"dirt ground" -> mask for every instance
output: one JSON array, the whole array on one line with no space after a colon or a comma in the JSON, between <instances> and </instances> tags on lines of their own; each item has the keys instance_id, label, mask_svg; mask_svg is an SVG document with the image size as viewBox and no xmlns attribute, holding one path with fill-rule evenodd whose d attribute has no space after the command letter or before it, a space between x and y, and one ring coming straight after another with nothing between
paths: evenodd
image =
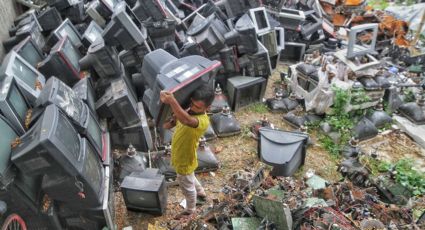
<instances>
[{"instance_id":1,"label":"dirt ground","mask_svg":"<svg viewBox=\"0 0 425 230\"><path fill-rule=\"evenodd\" d=\"M257 142L249 134L249 128L252 123L265 115L274 126L280 129L287 130L294 130L282 120L283 114L274 114L269 112L259 111L251 108L247 108L239 111L235 114L242 127L242 133L236 136L217 139L208 143L212 149L221 150L215 154L221 163L221 168L217 171L213 173L206 173L196 176L204 186L209 198L207 203L197 209L201 210L211 205L213 199L219 198L219 192L229 181L234 173L239 170L243 170L254 171L262 165L257 156ZM119 230L127 226L131 226L136 230L148 229L148 225L151 224L151 229L160 229L178 225L178 221L174 221L173 217L183 209L179 204L183 199L183 195L177 185L168 188L168 203L166 215L160 216L154 216L147 214L127 211L121 194L118 190L115 194L116 214L116 222ZM424 160L425 151L416 145L410 138L403 134L387 134L376 137L361 144L365 151L371 151L377 148L384 158L390 160L396 160L405 157L422 158L420 165L423 169L425 165ZM341 179L341 175L337 171L338 160L330 157L326 150L322 148L314 136L312 135L313 145L308 148L305 164L294 176L300 180L310 168L317 174L331 182L335 182ZM284 71L287 67L287 65L280 63L269 80L265 98L270 98L273 94L273 87L280 78L280 71Z\"/></svg>"}]
</instances>

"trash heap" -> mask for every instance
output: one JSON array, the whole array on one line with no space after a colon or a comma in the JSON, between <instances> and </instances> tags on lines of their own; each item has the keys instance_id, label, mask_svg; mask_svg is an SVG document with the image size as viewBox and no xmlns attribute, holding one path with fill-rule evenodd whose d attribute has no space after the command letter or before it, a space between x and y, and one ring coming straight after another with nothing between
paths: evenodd
<instances>
[{"instance_id":1,"label":"trash heap","mask_svg":"<svg viewBox=\"0 0 425 230\"><path fill-rule=\"evenodd\" d=\"M114 177L119 183L128 209L164 214L167 204L167 181L177 176L170 164L172 130L165 130L162 125L171 117L171 109L159 101L159 94L163 89L172 92L183 108L189 105L191 93L204 84L214 87L216 96L210 111L211 126L200 141L197 153L200 164L196 173L217 170L220 164L206 141L240 134L243 129L233 113L251 104L262 102L269 77L279 61L298 62L281 75L281 86L275 90L275 97L265 100L271 111L282 114L282 118L298 130L289 132L277 129L263 118L252 126L258 142L258 158L273 167L272 176L291 176L304 164L307 145L312 142L306 130L314 126L320 127L325 138L335 144L338 154L346 143L345 155L356 158L356 142L374 137L394 120L419 143L425 144L424 135L415 135L425 122L425 98L423 76L423 55L417 37L411 37L406 23L380 11L375 11L366 5L366 1L326 1L184 0L111 0L46 0L37 6L25 0L25 5L33 7L17 17L9 31L10 38L1 42L7 53L0 69L0 122L6 136L1 138L3 164L0 169L0 204L3 218L15 213L36 229L115 229L113 186ZM263 228L308 228L316 225L330 228L380 224L366 218L368 213L390 216L372 216L385 225L391 225L389 220L397 214L397 226L412 222L402 209L389 207L380 202L373 190L357 188L346 182L311 190L289 179L266 179L263 185L264 170L254 173L238 172L234 179L237 189L227 186L223 192L227 198L202 215L203 221L215 221L218 226L243 225L247 221ZM356 169L363 177L352 176L348 162L342 172L357 184L370 185L366 172ZM290 198L316 197L320 207ZM270 217L268 207L279 209L280 218ZM319 189L329 189L332 196L314 195ZM260 219L228 219L223 213L236 217L260 217ZM127 149L127 154L118 156L118 149ZM346 195L350 189L359 193Z\"/></svg>"}]
</instances>

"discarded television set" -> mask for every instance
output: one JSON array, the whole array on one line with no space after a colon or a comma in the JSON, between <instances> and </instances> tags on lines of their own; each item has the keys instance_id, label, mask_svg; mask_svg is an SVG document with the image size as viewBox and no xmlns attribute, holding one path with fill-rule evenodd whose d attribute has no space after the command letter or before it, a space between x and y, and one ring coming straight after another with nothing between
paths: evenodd
<instances>
[{"instance_id":1,"label":"discarded television set","mask_svg":"<svg viewBox=\"0 0 425 230\"><path fill-rule=\"evenodd\" d=\"M80 67L78 62L81 57L80 53L73 45L69 37L65 35L65 36L61 38L51 50L49 55L44 61L39 64L39 70L47 76L55 76L57 77L68 85L71 86L80 80Z\"/></svg>"},{"instance_id":2,"label":"discarded television set","mask_svg":"<svg viewBox=\"0 0 425 230\"><path fill-rule=\"evenodd\" d=\"M144 43L147 36L147 32L145 27L141 23L134 13L124 1L117 3L114 9L114 12L110 21L106 26L102 34L106 44L113 46L119 46L125 50L129 50L133 48L138 45Z\"/></svg>"},{"instance_id":3,"label":"discarded television set","mask_svg":"<svg viewBox=\"0 0 425 230\"><path fill-rule=\"evenodd\" d=\"M281 51L280 58L281 61L289 60L290 61L302 61L303 59L306 48L306 44L302 43L290 42L285 42L285 49Z\"/></svg>"},{"instance_id":4,"label":"discarded television set","mask_svg":"<svg viewBox=\"0 0 425 230\"><path fill-rule=\"evenodd\" d=\"M300 166L304 164L306 153L306 148L308 139L308 135L297 132L289 132L266 128L259 128L258 155L261 160L267 164L273 166L271 173L274 176L292 176Z\"/></svg>"},{"instance_id":5,"label":"discarded television set","mask_svg":"<svg viewBox=\"0 0 425 230\"><path fill-rule=\"evenodd\" d=\"M88 48L96 39L101 38L102 38L102 34L103 30L95 21L91 21L89 25L85 31L82 35L82 42L84 46Z\"/></svg>"},{"instance_id":6,"label":"discarded television set","mask_svg":"<svg viewBox=\"0 0 425 230\"><path fill-rule=\"evenodd\" d=\"M213 128L215 132L218 137L224 137L236 135L240 133L241 132L241 128L239 123L231 112L229 107L224 107L221 113L217 113L212 115L210 119L211 119L211 125Z\"/></svg>"},{"instance_id":7,"label":"discarded television set","mask_svg":"<svg viewBox=\"0 0 425 230\"><path fill-rule=\"evenodd\" d=\"M64 173L57 173L59 172L44 175L42 183L42 188L45 193L49 195L49 197L60 202L71 203L71 205L77 205L81 207L95 208L102 205L104 193L103 187L104 185L105 173L104 168L99 159L96 153L87 140L83 138L80 146L82 154L78 160L81 164L81 165L74 174ZM79 195L80 192L84 193L84 198Z\"/></svg>"},{"instance_id":8,"label":"discarded television set","mask_svg":"<svg viewBox=\"0 0 425 230\"><path fill-rule=\"evenodd\" d=\"M88 105L90 109L94 112L96 111L95 106L96 99L94 88L92 84L91 79L90 77L85 77L75 84L72 88L72 89L79 98Z\"/></svg>"},{"instance_id":9,"label":"discarded television set","mask_svg":"<svg viewBox=\"0 0 425 230\"><path fill-rule=\"evenodd\" d=\"M225 34L226 44L229 45L237 45L238 51L243 54L250 53L257 53L258 49L257 35L254 23L248 14L244 14L243 16L238 19L235 25L233 30Z\"/></svg>"},{"instance_id":10,"label":"discarded television set","mask_svg":"<svg viewBox=\"0 0 425 230\"><path fill-rule=\"evenodd\" d=\"M119 126L123 128L134 125L140 122L139 112L136 99L130 90L129 86L124 79L120 79L122 80L115 81L111 83L111 89L112 95L111 99L107 102L107 106L109 110L112 114Z\"/></svg>"},{"instance_id":11,"label":"discarded television set","mask_svg":"<svg viewBox=\"0 0 425 230\"><path fill-rule=\"evenodd\" d=\"M12 161L18 168L22 172L28 175L49 175L51 186L64 183L69 186L60 186L56 189L46 190L57 199L80 199L81 204L98 207L102 201L102 185L104 178L103 168L98 157L88 143L86 139L81 138L65 115L54 105L49 105L34 126L25 134L21 138L21 142L12 151ZM81 192L81 187L87 199L83 199L77 195ZM60 179L64 176L69 177L65 180Z\"/></svg>"},{"instance_id":12,"label":"discarded television set","mask_svg":"<svg viewBox=\"0 0 425 230\"><path fill-rule=\"evenodd\" d=\"M11 123L16 131L20 135L24 134L26 129L26 119L28 110L31 108L25 98L22 94L14 78L8 75L0 84L0 111Z\"/></svg>"},{"instance_id":13,"label":"discarded television set","mask_svg":"<svg viewBox=\"0 0 425 230\"><path fill-rule=\"evenodd\" d=\"M43 60L44 56L42 52L38 46L29 35L27 38L23 40L12 49L35 68L37 68L37 64Z\"/></svg>"},{"instance_id":14,"label":"discarded television set","mask_svg":"<svg viewBox=\"0 0 425 230\"><path fill-rule=\"evenodd\" d=\"M146 0L144 1L138 0L133 7L132 10L139 20L142 21L150 20L155 21L160 21L164 20L167 16L167 14L162 3L162 1L156 0Z\"/></svg>"},{"instance_id":15,"label":"discarded television set","mask_svg":"<svg viewBox=\"0 0 425 230\"><path fill-rule=\"evenodd\" d=\"M233 77L228 79L227 88L227 92L229 96L229 103L234 111L236 111L243 107L251 104L256 102L260 102L264 96L267 79L260 77L251 77L239 76L237 77Z\"/></svg>"},{"instance_id":16,"label":"discarded television set","mask_svg":"<svg viewBox=\"0 0 425 230\"><path fill-rule=\"evenodd\" d=\"M63 21L61 16L57 8L53 7L48 7L48 8L42 11L38 14L37 19L43 30L43 32L45 32L53 30L57 28Z\"/></svg>"},{"instance_id":17,"label":"discarded television set","mask_svg":"<svg viewBox=\"0 0 425 230\"><path fill-rule=\"evenodd\" d=\"M257 34L260 34L265 32L271 30L270 22L269 22L268 18L267 13L264 7L259 7L257 8L249 9L249 14L251 18L254 23L255 29Z\"/></svg>"},{"instance_id":18,"label":"discarded television set","mask_svg":"<svg viewBox=\"0 0 425 230\"><path fill-rule=\"evenodd\" d=\"M159 173L158 169L147 168L144 172L138 173L134 172L129 176L125 177L121 185L121 189L127 209L139 211L144 211L159 214L165 213L167 204L167 187L164 176Z\"/></svg>"},{"instance_id":19,"label":"discarded television set","mask_svg":"<svg viewBox=\"0 0 425 230\"><path fill-rule=\"evenodd\" d=\"M8 119L0 115L0 127L2 131L2 138L0 138L0 159L2 163L0 166L0 187L3 191L3 189L8 187L13 182L16 173L16 169L12 166L12 162L10 161L11 151L11 144L18 136L18 134L11 124Z\"/></svg>"},{"instance_id":20,"label":"discarded television set","mask_svg":"<svg viewBox=\"0 0 425 230\"><path fill-rule=\"evenodd\" d=\"M147 105L150 113L155 120L157 127L162 127L163 124L171 114L171 108L165 105L160 102L160 90L166 90L173 93L178 102L185 107L188 105L191 94L200 86L204 84L212 83L211 79L214 77L218 67L220 66L220 62L216 61L212 61L204 57L195 55L184 57L180 59L174 58L167 62L161 61L163 54L168 52L161 49L157 49L144 57L142 73L147 80L156 82L150 87L152 90L152 97Z\"/></svg>"},{"instance_id":21,"label":"discarded television set","mask_svg":"<svg viewBox=\"0 0 425 230\"><path fill-rule=\"evenodd\" d=\"M81 35L69 19L65 19L62 24L53 31L50 38L49 37L49 42L53 45L64 37L67 36L73 45L77 48L81 47L82 46Z\"/></svg>"},{"instance_id":22,"label":"discarded television set","mask_svg":"<svg viewBox=\"0 0 425 230\"><path fill-rule=\"evenodd\" d=\"M11 51L4 59L2 65L0 69L0 78L5 78L6 76L10 76L14 77L21 91L27 100L31 105L34 105L36 100L40 93L41 89L45 83L45 77L14 51Z\"/></svg>"},{"instance_id":23,"label":"discarded television set","mask_svg":"<svg viewBox=\"0 0 425 230\"><path fill-rule=\"evenodd\" d=\"M122 73L121 64L117 51L114 47L107 46L102 38L99 38L93 41L88 49L86 56L79 60L79 64L82 69L86 69L93 68L96 72L101 78L114 77L118 76Z\"/></svg>"},{"instance_id":24,"label":"discarded television set","mask_svg":"<svg viewBox=\"0 0 425 230\"><path fill-rule=\"evenodd\" d=\"M127 127L121 128L118 124L113 122L111 125L110 132L111 142L112 146L116 147L127 148L130 143L136 148L141 151L146 152L153 149L153 140L149 128L146 115L143 107L143 103L139 103L137 104L139 112L139 122L133 125Z\"/></svg>"}]
</instances>

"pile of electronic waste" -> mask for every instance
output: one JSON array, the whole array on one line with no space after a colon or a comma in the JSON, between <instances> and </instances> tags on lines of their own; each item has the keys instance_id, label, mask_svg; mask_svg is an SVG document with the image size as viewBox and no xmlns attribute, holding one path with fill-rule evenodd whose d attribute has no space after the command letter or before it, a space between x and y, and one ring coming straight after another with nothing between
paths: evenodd
<instances>
[{"instance_id":1,"label":"pile of electronic waste","mask_svg":"<svg viewBox=\"0 0 425 230\"><path fill-rule=\"evenodd\" d=\"M211 126L200 141L197 154L200 163L197 172L216 170L220 164L207 144L206 140L240 134L241 127L232 112L262 100L269 77L279 60L303 61L292 66L283 81L291 87L277 90L276 97L266 101L271 110L285 112L284 119L300 129L297 133L275 130L264 121L256 125L259 158L274 167L272 174L278 176L291 176L304 161L306 145L309 139L304 126L309 122L320 120L324 114L331 114L334 96L333 87L354 92L345 112L377 106L374 112L362 117L355 128L358 139L368 138L378 133L373 127L380 128L390 121L379 102L383 97L385 106L402 114L417 124L424 124L424 96L417 97L417 102L403 103L407 97L400 88L410 88L420 92L420 78L406 75L403 67L377 60L376 56L396 53L400 46L386 46L375 39L382 24L368 24L352 26L347 43L339 36L330 20L330 10L323 1L282 1L228 0L161 0L47 0L45 6L39 9L31 9L18 16L9 30L10 38L2 42L7 54L0 69L0 125L5 129L1 141L0 195L1 217L7 225L13 223L27 224L28 229L100 229L105 226L115 230L113 186L115 168L120 168L118 178L127 208L163 214L167 204L165 180L177 176L170 165L170 147L172 131L163 129L162 125L171 115L171 109L160 102L159 91L166 90L171 91L182 106L187 106L192 92L204 84L214 87L216 96L210 111ZM422 64L420 56L391 57L407 64ZM358 16L361 7L344 6L342 11ZM111 149L127 149L127 154L114 159ZM375 44L385 46L379 54L375 53ZM284 156L275 156L274 151L291 153ZM370 45L357 45L359 38Z\"/></svg>"}]
</instances>

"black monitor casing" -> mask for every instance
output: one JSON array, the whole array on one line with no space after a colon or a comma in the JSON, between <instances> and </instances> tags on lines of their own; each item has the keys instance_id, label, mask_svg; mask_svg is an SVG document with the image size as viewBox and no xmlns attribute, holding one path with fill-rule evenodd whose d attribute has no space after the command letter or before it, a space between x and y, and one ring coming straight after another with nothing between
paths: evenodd
<instances>
[{"instance_id":1,"label":"black monitor casing","mask_svg":"<svg viewBox=\"0 0 425 230\"><path fill-rule=\"evenodd\" d=\"M39 13L39 15L37 17L38 21L43 29L43 32L47 32L53 30L59 26L63 21L61 16L59 12L56 7L48 7L48 8Z\"/></svg>"},{"instance_id":2,"label":"black monitor casing","mask_svg":"<svg viewBox=\"0 0 425 230\"><path fill-rule=\"evenodd\" d=\"M68 85L72 86L80 80L80 67L78 61L81 57L80 53L72 43L70 39L66 36L61 38L51 50L50 54L44 61L39 64L39 70L47 76L55 76L59 78ZM68 50L73 53L72 56L69 56L63 51ZM74 56L74 60L72 59Z\"/></svg>"},{"instance_id":3,"label":"black monitor casing","mask_svg":"<svg viewBox=\"0 0 425 230\"><path fill-rule=\"evenodd\" d=\"M63 38L63 37L68 36L74 46L78 48L82 46L81 35L70 20L67 17L62 23L62 24L53 31L49 39L49 43L52 45L56 44L57 42ZM67 27L68 31L65 31Z\"/></svg>"},{"instance_id":4,"label":"black monitor casing","mask_svg":"<svg viewBox=\"0 0 425 230\"><path fill-rule=\"evenodd\" d=\"M241 76L237 77L233 77L228 79L227 86L227 91L229 98L229 103L234 111L236 111L243 107L251 104L257 102L261 102L264 95L267 82L266 78L258 77L250 77ZM258 90L255 92L253 91L253 87L258 87Z\"/></svg>"},{"instance_id":5,"label":"black monitor casing","mask_svg":"<svg viewBox=\"0 0 425 230\"><path fill-rule=\"evenodd\" d=\"M76 83L72 88L72 89L78 98L79 97L84 102L88 105L92 112L96 111L95 107L96 97L93 85L91 79L93 78L89 77L85 77ZM97 114L94 115L97 117Z\"/></svg>"}]
</instances>

